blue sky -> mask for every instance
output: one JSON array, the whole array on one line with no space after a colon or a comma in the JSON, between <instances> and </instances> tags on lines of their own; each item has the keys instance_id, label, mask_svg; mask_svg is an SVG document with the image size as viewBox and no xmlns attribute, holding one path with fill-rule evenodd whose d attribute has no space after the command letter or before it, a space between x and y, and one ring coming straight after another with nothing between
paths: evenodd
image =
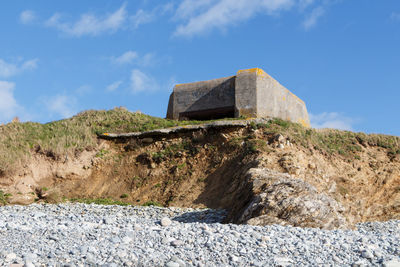
<instances>
[{"instance_id":1,"label":"blue sky","mask_svg":"<svg viewBox=\"0 0 400 267\"><path fill-rule=\"evenodd\" d=\"M173 0L169 1L143 0L130 1L106 0L57 1L47 0L26 1L0 1L0 123L6 123L16 116L25 121L46 122L65 118L87 109L110 109L117 106L124 106L132 111L139 110L147 114L165 117L168 99L174 84L211 79L233 75L240 69L260 67L305 101L314 127L331 127L371 133L382 133L400 136L400 0Z\"/></svg>"}]
</instances>

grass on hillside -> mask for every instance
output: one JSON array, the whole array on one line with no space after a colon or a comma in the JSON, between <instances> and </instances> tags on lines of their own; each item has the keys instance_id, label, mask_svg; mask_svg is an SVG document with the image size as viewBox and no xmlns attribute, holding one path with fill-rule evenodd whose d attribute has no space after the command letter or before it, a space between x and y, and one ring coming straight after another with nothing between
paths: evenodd
<instances>
[{"instance_id":1,"label":"grass on hillside","mask_svg":"<svg viewBox=\"0 0 400 267\"><path fill-rule=\"evenodd\" d=\"M0 127L0 178L7 171L23 166L29 158L33 150L54 158L58 158L67 154L71 154L96 147L97 141L97 134L108 132L118 133L127 132L145 131L159 128L204 123L204 121L181 121L169 120L138 113L132 113L123 108L117 108L107 111L99 111L91 110L82 112L68 119L43 124L31 122L21 123L10 123ZM331 130L318 130L305 128L298 124L276 119L266 124L260 125L251 125L255 127L263 127L266 131L280 133L288 137L293 141L306 147L311 145L318 149L333 153L338 153L343 155L360 150L360 144L374 145L388 149L389 153L400 154L400 138L395 136L377 135L369 135L362 133L355 133L347 131Z\"/></svg>"},{"instance_id":2,"label":"grass on hillside","mask_svg":"<svg viewBox=\"0 0 400 267\"><path fill-rule=\"evenodd\" d=\"M22 166L30 156L32 149L50 156L57 157L95 147L98 133L112 132L114 133L144 131L160 128L191 124L198 124L202 121L181 121L169 120L151 116L140 113L133 113L128 111L124 108L114 108L116 109L105 111L103 110L99 111L91 110L82 112L71 118L43 124L31 122L21 123L10 123L0 126L0 174L5 171L10 169L15 166Z\"/></svg>"},{"instance_id":3,"label":"grass on hillside","mask_svg":"<svg viewBox=\"0 0 400 267\"><path fill-rule=\"evenodd\" d=\"M293 142L301 145L307 148L312 147L317 150L324 151L330 154L336 153L345 156L353 155L362 150L361 146L377 146L388 150L388 155L393 155L400 154L400 137L377 134L371 134L359 133L347 131L331 129L316 129L306 128L299 124L279 119L274 119L265 124L252 125L256 128L262 128L267 132L276 133L276 134L280 133L286 136Z\"/></svg>"}]
</instances>

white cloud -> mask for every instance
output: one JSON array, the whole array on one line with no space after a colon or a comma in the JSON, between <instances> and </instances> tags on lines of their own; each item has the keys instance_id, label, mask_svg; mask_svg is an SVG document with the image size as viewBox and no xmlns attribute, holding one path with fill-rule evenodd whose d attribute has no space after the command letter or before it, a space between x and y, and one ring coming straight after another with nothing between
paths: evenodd
<instances>
[{"instance_id":1,"label":"white cloud","mask_svg":"<svg viewBox=\"0 0 400 267\"><path fill-rule=\"evenodd\" d=\"M117 90L122 83L122 81L117 81L115 82L114 82L106 87L106 90L109 91L113 91Z\"/></svg>"},{"instance_id":2,"label":"white cloud","mask_svg":"<svg viewBox=\"0 0 400 267\"><path fill-rule=\"evenodd\" d=\"M134 63L135 65L143 67L154 66L157 62L161 61L157 58L155 53L147 53L142 56L140 56L137 52L133 51L128 51L117 57L111 57L111 62L115 64L121 65L130 64Z\"/></svg>"},{"instance_id":3,"label":"white cloud","mask_svg":"<svg viewBox=\"0 0 400 267\"><path fill-rule=\"evenodd\" d=\"M151 91L155 91L159 89L159 85L158 84L154 78L144 73L138 69L134 69L131 73L131 88L134 93L146 91L149 92Z\"/></svg>"},{"instance_id":4,"label":"white cloud","mask_svg":"<svg viewBox=\"0 0 400 267\"><path fill-rule=\"evenodd\" d=\"M28 24L32 22L36 19L36 17L35 13L31 10L26 10L22 12L21 11L20 18L19 17L20 21L20 22L24 24Z\"/></svg>"},{"instance_id":5,"label":"white cloud","mask_svg":"<svg viewBox=\"0 0 400 267\"><path fill-rule=\"evenodd\" d=\"M82 96L91 92L93 88L89 85L83 85L79 87L75 90L76 94L80 95L81 96Z\"/></svg>"},{"instance_id":6,"label":"white cloud","mask_svg":"<svg viewBox=\"0 0 400 267\"><path fill-rule=\"evenodd\" d=\"M166 3L168 4L163 4L156 6L153 10L149 11L144 11L146 10L140 9L138 10L135 15L130 16L130 19L134 29L138 28L140 25L149 23L155 20L160 16L164 14L173 10L173 3Z\"/></svg>"},{"instance_id":7,"label":"white cloud","mask_svg":"<svg viewBox=\"0 0 400 267\"><path fill-rule=\"evenodd\" d=\"M14 97L14 94L15 84L11 82L5 81L0 81L0 122L9 122L15 115L16 117L17 112L20 108L16 101Z\"/></svg>"},{"instance_id":8,"label":"white cloud","mask_svg":"<svg viewBox=\"0 0 400 267\"><path fill-rule=\"evenodd\" d=\"M38 67L37 66L38 59L33 59L19 63L9 63L5 61L2 59L0 59L0 77L4 77L5 78L13 76L17 74L26 70L32 70Z\"/></svg>"},{"instance_id":9,"label":"white cloud","mask_svg":"<svg viewBox=\"0 0 400 267\"><path fill-rule=\"evenodd\" d=\"M311 126L314 128L332 128L344 130L353 130L352 124L356 121L355 120L351 118L345 116L339 113L335 112L323 112L325 113L317 114L309 114L310 116Z\"/></svg>"},{"instance_id":10,"label":"white cloud","mask_svg":"<svg viewBox=\"0 0 400 267\"><path fill-rule=\"evenodd\" d=\"M182 19L187 22L178 26L174 34L177 36L192 36L196 34L201 34L216 28L219 29L223 29L227 27L249 19L259 13L264 13L268 15L276 15L282 10L286 10L292 7L296 2L296 0L254 0L250 1L246 0L184 0L178 8L175 17Z\"/></svg>"},{"instance_id":11,"label":"white cloud","mask_svg":"<svg viewBox=\"0 0 400 267\"><path fill-rule=\"evenodd\" d=\"M52 113L54 113L60 115L64 118L66 118L70 117L76 113L76 105L77 101L75 97L64 95L59 95L52 97L45 100L45 103L48 110Z\"/></svg>"},{"instance_id":12,"label":"white cloud","mask_svg":"<svg viewBox=\"0 0 400 267\"><path fill-rule=\"evenodd\" d=\"M156 55L153 53L146 53L142 58L140 64L143 66L151 66L155 64L156 60Z\"/></svg>"},{"instance_id":13,"label":"white cloud","mask_svg":"<svg viewBox=\"0 0 400 267\"><path fill-rule=\"evenodd\" d=\"M312 11L306 18L303 22L303 26L305 30L308 30L313 27L317 24L319 18L323 16L325 12L325 9L321 6L314 8Z\"/></svg>"},{"instance_id":14,"label":"white cloud","mask_svg":"<svg viewBox=\"0 0 400 267\"><path fill-rule=\"evenodd\" d=\"M116 58L112 58L113 62L114 62L118 64L128 64L134 62L132 61L139 57L138 56L137 52L133 51L128 51L126 52L120 56Z\"/></svg>"},{"instance_id":15,"label":"white cloud","mask_svg":"<svg viewBox=\"0 0 400 267\"><path fill-rule=\"evenodd\" d=\"M396 21L400 21L400 13L393 12L390 17L391 20Z\"/></svg>"},{"instance_id":16,"label":"white cloud","mask_svg":"<svg viewBox=\"0 0 400 267\"><path fill-rule=\"evenodd\" d=\"M318 21L324 14L329 6L341 1L337 0L247 0L183 0L177 8L173 19L181 22L177 27L173 35L189 37L199 34L203 34L215 29L224 30L229 27L248 20L258 15L276 16L280 15L283 11L288 11L297 7L298 12L308 14L303 23L303 27L307 30L316 25Z\"/></svg>"},{"instance_id":17,"label":"white cloud","mask_svg":"<svg viewBox=\"0 0 400 267\"><path fill-rule=\"evenodd\" d=\"M299 6L300 10L303 10L314 3L316 1L314 0L299 0Z\"/></svg>"},{"instance_id":18,"label":"white cloud","mask_svg":"<svg viewBox=\"0 0 400 267\"><path fill-rule=\"evenodd\" d=\"M21 70L33 70L37 68L37 65L38 59L34 59L30 60L23 62L22 67L21 65Z\"/></svg>"},{"instance_id":19,"label":"white cloud","mask_svg":"<svg viewBox=\"0 0 400 267\"><path fill-rule=\"evenodd\" d=\"M136 14L130 17L131 20L134 27L134 28L138 28L141 24L145 24L150 22L154 20L155 19L155 15L156 14L147 12L141 9L139 9L136 13Z\"/></svg>"},{"instance_id":20,"label":"white cloud","mask_svg":"<svg viewBox=\"0 0 400 267\"><path fill-rule=\"evenodd\" d=\"M126 5L124 3L120 8L113 13L100 17L90 13L82 14L79 20L73 23L61 22L61 15L58 13L56 13L45 22L46 26L58 29L60 31L68 35L76 37L80 37L85 35L96 36L105 33L110 32L114 32L122 28L124 23L127 19Z\"/></svg>"}]
</instances>

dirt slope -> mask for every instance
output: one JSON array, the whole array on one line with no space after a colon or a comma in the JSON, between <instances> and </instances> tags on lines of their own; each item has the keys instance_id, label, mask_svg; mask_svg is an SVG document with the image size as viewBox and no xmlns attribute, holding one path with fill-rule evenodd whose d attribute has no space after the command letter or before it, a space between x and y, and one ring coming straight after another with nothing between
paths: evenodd
<instances>
[{"instance_id":1,"label":"dirt slope","mask_svg":"<svg viewBox=\"0 0 400 267\"><path fill-rule=\"evenodd\" d=\"M320 131L298 128L280 122L276 124L264 125L250 125L245 128L235 128L199 130L163 137L154 137L107 140L98 140L96 146L66 157L59 156L55 157L37 149L32 151L32 157L22 168L11 174L3 174L0 178L0 187L4 193L12 194L6 199L11 203L20 203L25 204L37 201L60 201L73 198L109 198L139 205L151 202L169 206L224 208L229 210L234 205L245 206L252 198L240 189L243 185L243 177L250 168L263 168L289 174L308 183L335 200L343 206L346 219L352 224L356 222L395 219L400 219L400 152L388 145L384 145L381 137L328 130ZM325 137L316 141L312 138L321 135Z\"/></svg>"}]
</instances>

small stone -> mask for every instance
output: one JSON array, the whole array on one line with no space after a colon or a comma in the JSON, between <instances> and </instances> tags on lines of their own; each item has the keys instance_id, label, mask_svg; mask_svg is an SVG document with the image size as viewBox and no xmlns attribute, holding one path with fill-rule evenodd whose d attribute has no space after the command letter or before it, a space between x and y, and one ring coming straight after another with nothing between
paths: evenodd
<instances>
[{"instance_id":1,"label":"small stone","mask_svg":"<svg viewBox=\"0 0 400 267\"><path fill-rule=\"evenodd\" d=\"M24 266L27 267L35 267L35 266L31 261L27 260L26 262L25 260Z\"/></svg>"},{"instance_id":2,"label":"small stone","mask_svg":"<svg viewBox=\"0 0 400 267\"><path fill-rule=\"evenodd\" d=\"M144 229L138 224L134 224L133 228L134 228L135 231L140 231Z\"/></svg>"},{"instance_id":3,"label":"small stone","mask_svg":"<svg viewBox=\"0 0 400 267\"><path fill-rule=\"evenodd\" d=\"M115 221L111 218L107 217L103 219L103 223L106 224L111 224Z\"/></svg>"},{"instance_id":4,"label":"small stone","mask_svg":"<svg viewBox=\"0 0 400 267\"><path fill-rule=\"evenodd\" d=\"M133 239L127 236L126 236L122 238L122 242L126 244L130 243L132 240Z\"/></svg>"},{"instance_id":5,"label":"small stone","mask_svg":"<svg viewBox=\"0 0 400 267\"><path fill-rule=\"evenodd\" d=\"M400 267L400 261L396 260L391 260L389 261L384 261L382 264L383 267Z\"/></svg>"},{"instance_id":6,"label":"small stone","mask_svg":"<svg viewBox=\"0 0 400 267\"><path fill-rule=\"evenodd\" d=\"M163 217L161 220L161 226L166 227L170 225L171 225L172 221L168 218L167 217Z\"/></svg>"},{"instance_id":7,"label":"small stone","mask_svg":"<svg viewBox=\"0 0 400 267\"><path fill-rule=\"evenodd\" d=\"M172 256L171 259L171 261L175 262L179 264L179 267L186 267L186 266L185 262L175 256Z\"/></svg>"},{"instance_id":8,"label":"small stone","mask_svg":"<svg viewBox=\"0 0 400 267\"><path fill-rule=\"evenodd\" d=\"M274 259L277 266L283 266L281 267L290 266L291 264L291 259L283 257L275 257Z\"/></svg>"},{"instance_id":9,"label":"small stone","mask_svg":"<svg viewBox=\"0 0 400 267\"><path fill-rule=\"evenodd\" d=\"M150 144L154 141L153 138L149 137L145 138L144 137L141 141L146 144Z\"/></svg>"},{"instance_id":10,"label":"small stone","mask_svg":"<svg viewBox=\"0 0 400 267\"><path fill-rule=\"evenodd\" d=\"M232 255L231 257L230 255L230 260L234 262L238 262L239 261L239 257L238 257L234 255Z\"/></svg>"},{"instance_id":11,"label":"small stone","mask_svg":"<svg viewBox=\"0 0 400 267\"><path fill-rule=\"evenodd\" d=\"M362 250L361 256L364 258L371 259L373 258L373 254L368 250L364 250L363 252Z\"/></svg>"},{"instance_id":12,"label":"small stone","mask_svg":"<svg viewBox=\"0 0 400 267\"><path fill-rule=\"evenodd\" d=\"M285 146L283 144L279 144L278 147L278 148L283 149Z\"/></svg>"},{"instance_id":13,"label":"small stone","mask_svg":"<svg viewBox=\"0 0 400 267\"><path fill-rule=\"evenodd\" d=\"M361 260L360 260L356 262L355 262L350 266L354 267L358 267L365 266L365 262Z\"/></svg>"},{"instance_id":14,"label":"small stone","mask_svg":"<svg viewBox=\"0 0 400 267\"><path fill-rule=\"evenodd\" d=\"M168 267L180 267L179 264L179 263L172 261L168 261L170 262L167 262L165 266Z\"/></svg>"},{"instance_id":15,"label":"small stone","mask_svg":"<svg viewBox=\"0 0 400 267\"><path fill-rule=\"evenodd\" d=\"M185 243L181 240L174 240L171 242L171 246L172 245L175 247L181 246Z\"/></svg>"},{"instance_id":16,"label":"small stone","mask_svg":"<svg viewBox=\"0 0 400 267\"><path fill-rule=\"evenodd\" d=\"M17 257L15 253L10 253L6 255L5 260L7 261L11 261L15 259Z\"/></svg>"}]
</instances>

